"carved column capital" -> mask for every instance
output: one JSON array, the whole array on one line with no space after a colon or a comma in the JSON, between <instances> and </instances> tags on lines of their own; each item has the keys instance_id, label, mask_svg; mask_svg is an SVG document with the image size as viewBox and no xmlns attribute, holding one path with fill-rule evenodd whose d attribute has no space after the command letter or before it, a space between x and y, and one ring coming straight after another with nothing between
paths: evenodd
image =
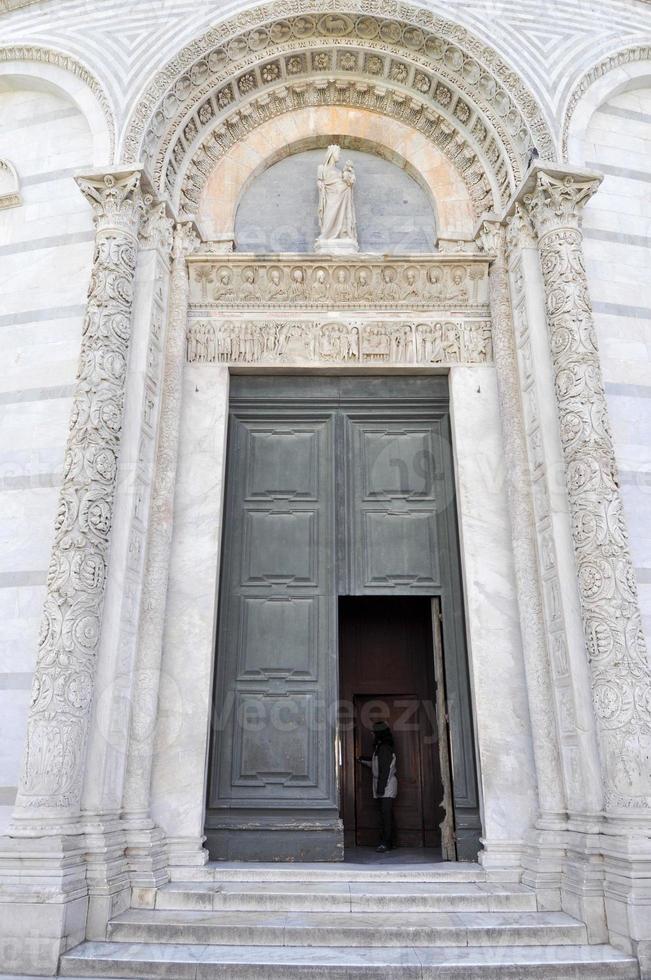
<instances>
[{"instance_id":1,"label":"carved column capital","mask_svg":"<svg viewBox=\"0 0 651 980\"><path fill-rule=\"evenodd\" d=\"M489 255L494 257L494 264L503 265L505 258L506 235L504 224L496 217L488 216L483 218L475 234L475 240L479 248Z\"/></svg>"},{"instance_id":2,"label":"carved column capital","mask_svg":"<svg viewBox=\"0 0 651 980\"><path fill-rule=\"evenodd\" d=\"M172 255L173 259L178 260L184 260L188 256L198 249L201 242L199 237L196 233L196 228L192 222L176 223L173 234Z\"/></svg>"},{"instance_id":3,"label":"carved column capital","mask_svg":"<svg viewBox=\"0 0 651 980\"><path fill-rule=\"evenodd\" d=\"M132 171L81 176L76 177L77 184L94 211L94 220L97 233L117 229L136 239L142 218L152 198L143 194L141 187L141 170Z\"/></svg>"},{"instance_id":4,"label":"carved column capital","mask_svg":"<svg viewBox=\"0 0 651 980\"><path fill-rule=\"evenodd\" d=\"M516 250L526 248L537 248L538 242L537 235L530 214L521 203L517 203L512 212L506 219L506 232L507 248L509 255L513 254Z\"/></svg>"},{"instance_id":5,"label":"carved column capital","mask_svg":"<svg viewBox=\"0 0 651 980\"><path fill-rule=\"evenodd\" d=\"M168 217L165 202L150 205L145 211L140 231L140 244L143 249L157 249L167 257L171 254L173 241L174 227L174 220Z\"/></svg>"},{"instance_id":6,"label":"carved column capital","mask_svg":"<svg viewBox=\"0 0 651 980\"><path fill-rule=\"evenodd\" d=\"M588 175L577 172L551 171L540 169L535 169L531 189L526 189L521 202L530 216L539 239L551 232L562 230L580 230L582 209L597 190L602 180L598 175Z\"/></svg>"}]
</instances>

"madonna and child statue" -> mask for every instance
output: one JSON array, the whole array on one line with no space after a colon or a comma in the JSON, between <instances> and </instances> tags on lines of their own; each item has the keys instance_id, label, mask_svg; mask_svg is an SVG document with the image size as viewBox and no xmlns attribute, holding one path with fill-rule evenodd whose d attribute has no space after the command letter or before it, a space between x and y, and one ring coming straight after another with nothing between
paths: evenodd
<instances>
[{"instance_id":1,"label":"madonna and child statue","mask_svg":"<svg viewBox=\"0 0 651 980\"><path fill-rule=\"evenodd\" d=\"M318 169L317 181L319 196L318 213L321 233L315 244L315 251L331 253L350 253L359 251L353 193L356 178L352 163L348 160L342 170L337 166L341 153L341 148L334 143L328 147L324 163Z\"/></svg>"}]
</instances>

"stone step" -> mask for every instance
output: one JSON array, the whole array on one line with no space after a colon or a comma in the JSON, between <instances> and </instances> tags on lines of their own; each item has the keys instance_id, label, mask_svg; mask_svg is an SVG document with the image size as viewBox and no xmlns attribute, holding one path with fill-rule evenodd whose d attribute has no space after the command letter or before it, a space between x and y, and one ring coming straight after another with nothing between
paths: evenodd
<instances>
[{"instance_id":1,"label":"stone step","mask_svg":"<svg viewBox=\"0 0 651 980\"><path fill-rule=\"evenodd\" d=\"M155 900L155 909L172 910L203 910L324 911L373 912L406 911L417 912L440 911L537 911L535 893L524 885L512 884L504 885L482 882L407 882L379 881L371 882L347 881L325 882L281 881L249 882L172 882L158 889Z\"/></svg>"},{"instance_id":2,"label":"stone step","mask_svg":"<svg viewBox=\"0 0 651 980\"><path fill-rule=\"evenodd\" d=\"M149 944L129 945L107 942L87 942L61 957L61 975L68 977L121 978L128 980L260 980L419 980L574 980L639 980L637 961L606 946L488 947L382 948L301 948L279 947L157 945Z\"/></svg>"},{"instance_id":3,"label":"stone step","mask_svg":"<svg viewBox=\"0 0 651 980\"><path fill-rule=\"evenodd\" d=\"M497 944L510 946L580 944L587 942L585 926L565 913L555 912L473 912L391 913L293 912L178 911L131 909L114 918L108 925L107 939L124 943L261 945L276 946L468 946Z\"/></svg>"},{"instance_id":4,"label":"stone step","mask_svg":"<svg viewBox=\"0 0 651 980\"><path fill-rule=\"evenodd\" d=\"M329 863L299 863L291 864L256 862L211 862L199 867L171 869L171 880L175 882L279 881L323 882L352 881L376 882L380 874L383 881L404 882L478 882L487 880L487 874L479 864L467 862L427 863L382 862L356 863L351 862Z\"/></svg>"}]
</instances>

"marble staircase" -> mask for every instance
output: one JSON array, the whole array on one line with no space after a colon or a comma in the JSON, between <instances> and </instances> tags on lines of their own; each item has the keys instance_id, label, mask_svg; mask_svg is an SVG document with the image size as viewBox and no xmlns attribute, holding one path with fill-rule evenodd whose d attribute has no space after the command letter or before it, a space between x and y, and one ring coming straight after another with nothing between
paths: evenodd
<instances>
[{"instance_id":1,"label":"marble staircase","mask_svg":"<svg viewBox=\"0 0 651 980\"><path fill-rule=\"evenodd\" d=\"M60 972L66 977L159 978L167 980L376 980L429 980L433 978L539 978L543 980L638 980L637 961L606 946L588 944L585 926L565 913L538 911L534 892L518 883L489 881L478 865L394 865L379 870L367 865L245 865L213 864L193 872L194 881L173 881L154 891L136 894L137 906L110 921L105 942L86 942L61 957Z\"/></svg>"}]
</instances>

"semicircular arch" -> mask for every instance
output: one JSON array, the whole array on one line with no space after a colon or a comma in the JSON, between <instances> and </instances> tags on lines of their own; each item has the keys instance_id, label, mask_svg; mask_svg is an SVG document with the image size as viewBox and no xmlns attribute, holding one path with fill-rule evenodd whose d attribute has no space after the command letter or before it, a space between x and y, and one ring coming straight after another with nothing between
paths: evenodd
<instances>
[{"instance_id":1,"label":"semicircular arch","mask_svg":"<svg viewBox=\"0 0 651 980\"><path fill-rule=\"evenodd\" d=\"M267 121L234 145L219 161L202 185L196 212L200 229L211 239L233 239L237 208L252 181L280 160L303 151L327 146L331 142L338 142L345 148L362 150L384 158L402 168L424 189L430 201L439 237L472 237L475 218L472 198L461 176L446 156L425 136L399 120L389 119L377 113L358 111L353 115L339 107L300 108L290 115ZM194 207L195 202L186 201L186 205Z\"/></svg>"},{"instance_id":2,"label":"semicircular arch","mask_svg":"<svg viewBox=\"0 0 651 980\"><path fill-rule=\"evenodd\" d=\"M416 114L431 111L476 144L491 182L499 189L499 200L505 201L524 174L532 145L536 145L543 159L555 157L553 137L538 103L519 77L494 51L457 24L407 4L395 5L384 15L380 1L370 14L362 0L348 0L345 11L325 12L321 0L305 0L292 4L292 14L280 0L225 21L186 47L152 81L135 108L125 130L123 149L125 161L143 159L157 186L179 200L178 181L205 128L219 126L234 109L246 116L255 100L270 98L275 88L353 83L360 92L369 85L380 101L384 89L394 104L402 103L407 115L414 104Z\"/></svg>"},{"instance_id":3,"label":"semicircular arch","mask_svg":"<svg viewBox=\"0 0 651 980\"><path fill-rule=\"evenodd\" d=\"M651 83L651 46L639 45L618 50L599 62L583 75L569 96L563 116L562 135L562 149L563 159L569 162L582 164L586 161L582 159L586 133L591 119L597 109L610 98L627 91Z\"/></svg>"},{"instance_id":4,"label":"semicircular arch","mask_svg":"<svg viewBox=\"0 0 651 980\"><path fill-rule=\"evenodd\" d=\"M101 167L113 164L116 136L115 112L107 94L95 75L76 58L62 51L38 46L12 46L0 47L0 76L11 76L17 79L23 78L28 81L44 83L63 93L75 104L87 120L93 139L94 165Z\"/></svg>"}]
</instances>

